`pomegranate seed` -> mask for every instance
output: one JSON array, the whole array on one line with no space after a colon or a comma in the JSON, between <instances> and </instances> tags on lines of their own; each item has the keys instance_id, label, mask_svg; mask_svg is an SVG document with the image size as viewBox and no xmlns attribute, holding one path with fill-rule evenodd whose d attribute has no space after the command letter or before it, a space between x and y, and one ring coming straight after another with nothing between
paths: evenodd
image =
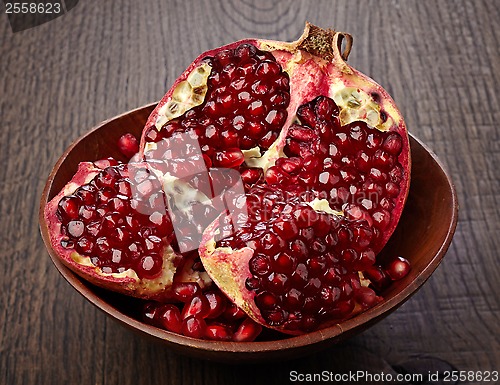
<instances>
[{"instance_id":1,"label":"pomegranate seed","mask_svg":"<svg viewBox=\"0 0 500 385\"><path fill-rule=\"evenodd\" d=\"M136 271L140 277L151 279L157 277L161 273L162 269L162 265L163 261L158 255L153 254L144 256L136 267Z\"/></svg>"},{"instance_id":2,"label":"pomegranate seed","mask_svg":"<svg viewBox=\"0 0 500 385\"><path fill-rule=\"evenodd\" d=\"M301 142L308 142L316 138L316 134L315 133L312 129L305 127L294 125L292 126L291 126L288 132L288 136L291 138Z\"/></svg>"},{"instance_id":3,"label":"pomegranate seed","mask_svg":"<svg viewBox=\"0 0 500 385\"><path fill-rule=\"evenodd\" d=\"M228 303L223 313L223 317L227 320L232 321L238 320L243 318L246 316L245 312L238 307L234 304L232 303Z\"/></svg>"},{"instance_id":4,"label":"pomegranate seed","mask_svg":"<svg viewBox=\"0 0 500 385\"><path fill-rule=\"evenodd\" d=\"M78 241L76 245L77 248L76 248L79 253L84 254L90 254L92 251L94 246L93 242L88 239L84 237L81 237Z\"/></svg>"},{"instance_id":5,"label":"pomegranate seed","mask_svg":"<svg viewBox=\"0 0 500 385\"><path fill-rule=\"evenodd\" d=\"M310 127L314 127L316 123L316 115L313 110L310 106L306 104L299 107L297 111L297 115L302 123L303 124L307 125Z\"/></svg>"},{"instance_id":6,"label":"pomegranate seed","mask_svg":"<svg viewBox=\"0 0 500 385\"><path fill-rule=\"evenodd\" d=\"M275 76L279 74L281 70L279 64L273 61L267 61L267 60L260 63L257 68L256 73L259 77L262 77Z\"/></svg>"},{"instance_id":7,"label":"pomegranate seed","mask_svg":"<svg viewBox=\"0 0 500 385\"><path fill-rule=\"evenodd\" d=\"M207 339L213 340L224 341L228 341L232 340L232 334L228 327L224 326L225 325L211 324L213 325L208 325L205 330L205 335Z\"/></svg>"},{"instance_id":8,"label":"pomegranate seed","mask_svg":"<svg viewBox=\"0 0 500 385\"><path fill-rule=\"evenodd\" d=\"M57 212L59 216L63 219L69 220L78 218L79 210L79 201L77 197L71 196L66 196L61 199L59 203Z\"/></svg>"},{"instance_id":9,"label":"pomegranate seed","mask_svg":"<svg viewBox=\"0 0 500 385\"><path fill-rule=\"evenodd\" d=\"M247 168L241 172L241 178L244 183L251 184L257 183L262 177L263 176L262 169L258 168Z\"/></svg>"},{"instance_id":10,"label":"pomegranate seed","mask_svg":"<svg viewBox=\"0 0 500 385\"><path fill-rule=\"evenodd\" d=\"M356 290L356 300L364 309L372 307L381 301L381 298L377 296L373 289L366 287L362 287Z\"/></svg>"},{"instance_id":11,"label":"pomegranate seed","mask_svg":"<svg viewBox=\"0 0 500 385\"><path fill-rule=\"evenodd\" d=\"M298 235L299 230L297 226L294 222L281 220L277 221L273 223L273 228L277 235L284 239L285 240L290 240L294 238Z\"/></svg>"},{"instance_id":12,"label":"pomegranate seed","mask_svg":"<svg viewBox=\"0 0 500 385\"><path fill-rule=\"evenodd\" d=\"M402 140L399 134L395 133L390 133L385 139L382 146L384 150L393 155L399 155L402 149Z\"/></svg>"},{"instance_id":13,"label":"pomegranate seed","mask_svg":"<svg viewBox=\"0 0 500 385\"><path fill-rule=\"evenodd\" d=\"M266 171L265 178L266 182L270 185L283 185L288 178L290 176L284 172L277 166L272 166Z\"/></svg>"},{"instance_id":14,"label":"pomegranate seed","mask_svg":"<svg viewBox=\"0 0 500 385\"><path fill-rule=\"evenodd\" d=\"M295 288L291 288L285 295L284 300L284 306L285 306L287 310L292 311L301 309L304 303L304 294Z\"/></svg>"},{"instance_id":15,"label":"pomegranate seed","mask_svg":"<svg viewBox=\"0 0 500 385\"><path fill-rule=\"evenodd\" d=\"M370 280L375 290L382 291L390 285L390 279L387 273L383 269L378 266L372 266L362 273L366 278Z\"/></svg>"},{"instance_id":16,"label":"pomegranate seed","mask_svg":"<svg viewBox=\"0 0 500 385\"><path fill-rule=\"evenodd\" d=\"M172 285L172 290L174 298L182 302L186 303L191 300L194 296L201 294L201 290L200 286L196 283L192 282L174 282Z\"/></svg>"},{"instance_id":17,"label":"pomegranate seed","mask_svg":"<svg viewBox=\"0 0 500 385\"><path fill-rule=\"evenodd\" d=\"M244 161L244 157L242 151L237 148L234 148L223 151L215 153L214 163L216 166L228 168L234 168L240 166Z\"/></svg>"},{"instance_id":18,"label":"pomegranate seed","mask_svg":"<svg viewBox=\"0 0 500 385\"><path fill-rule=\"evenodd\" d=\"M67 223L67 230L69 234L70 235L75 238L79 238L83 233L85 229L84 223L82 221L74 220Z\"/></svg>"},{"instance_id":19,"label":"pomegranate seed","mask_svg":"<svg viewBox=\"0 0 500 385\"><path fill-rule=\"evenodd\" d=\"M395 183L389 182L385 185L385 190L390 197L395 197L399 195L400 190L398 186ZM383 194L381 193L381 191L379 195Z\"/></svg>"},{"instance_id":20,"label":"pomegranate seed","mask_svg":"<svg viewBox=\"0 0 500 385\"><path fill-rule=\"evenodd\" d=\"M180 312L178 308L173 305L167 304L161 306L157 311L157 315L159 322L163 328L169 331L176 333L180 333L182 329L182 320Z\"/></svg>"},{"instance_id":21,"label":"pomegranate seed","mask_svg":"<svg viewBox=\"0 0 500 385\"><path fill-rule=\"evenodd\" d=\"M210 313L211 309L208 299L203 295L198 295L191 298L191 300L184 305L181 316L183 320L190 316L197 316L201 318L205 318Z\"/></svg>"},{"instance_id":22,"label":"pomegranate seed","mask_svg":"<svg viewBox=\"0 0 500 385\"><path fill-rule=\"evenodd\" d=\"M182 321L182 326L181 331L183 335L194 338L203 338L206 334L206 324L204 320L195 316L190 316Z\"/></svg>"},{"instance_id":23,"label":"pomegranate seed","mask_svg":"<svg viewBox=\"0 0 500 385\"><path fill-rule=\"evenodd\" d=\"M271 266L267 256L261 254L257 254L252 257L249 263L250 271L255 275L259 276L263 276L267 275L270 271Z\"/></svg>"},{"instance_id":24,"label":"pomegranate seed","mask_svg":"<svg viewBox=\"0 0 500 385\"><path fill-rule=\"evenodd\" d=\"M338 116L339 110L337 106L332 99L323 96L319 96L316 100L315 110L317 115L318 119L323 120L330 120L334 114Z\"/></svg>"},{"instance_id":25,"label":"pomegranate seed","mask_svg":"<svg viewBox=\"0 0 500 385\"><path fill-rule=\"evenodd\" d=\"M317 327L318 323L318 321L315 316L311 315L306 315L308 316L304 316L302 320L301 325L302 330L307 331L313 330Z\"/></svg>"},{"instance_id":26,"label":"pomegranate seed","mask_svg":"<svg viewBox=\"0 0 500 385\"><path fill-rule=\"evenodd\" d=\"M258 337L262 330L262 326L254 322L250 318L246 318L240 325L236 331L233 336L233 341L240 342L249 342L253 341Z\"/></svg>"},{"instance_id":27,"label":"pomegranate seed","mask_svg":"<svg viewBox=\"0 0 500 385\"><path fill-rule=\"evenodd\" d=\"M285 316L283 310L280 309L276 309L264 314L264 317L268 323L272 326L278 326L282 324L285 320Z\"/></svg>"},{"instance_id":28,"label":"pomegranate seed","mask_svg":"<svg viewBox=\"0 0 500 385\"><path fill-rule=\"evenodd\" d=\"M289 275L295 270L296 266L296 259L292 256L285 252L275 255L273 258L273 269L278 273L283 273Z\"/></svg>"},{"instance_id":29,"label":"pomegranate seed","mask_svg":"<svg viewBox=\"0 0 500 385\"><path fill-rule=\"evenodd\" d=\"M241 44L236 48L234 53L235 57L239 59L241 64L242 63L243 63L251 58L255 56L257 50L256 49L253 45L249 44Z\"/></svg>"},{"instance_id":30,"label":"pomegranate seed","mask_svg":"<svg viewBox=\"0 0 500 385\"><path fill-rule=\"evenodd\" d=\"M267 277L267 281L265 285L267 289L271 291L276 294L281 295L285 293L290 287L290 283L287 276L285 274L277 273L272 273Z\"/></svg>"},{"instance_id":31,"label":"pomegranate seed","mask_svg":"<svg viewBox=\"0 0 500 385\"><path fill-rule=\"evenodd\" d=\"M87 205L93 205L95 202L95 195L97 191L97 190L94 186L90 185L86 185L79 187L75 193L75 194L81 201L83 203Z\"/></svg>"},{"instance_id":32,"label":"pomegranate seed","mask_svg":"<svg viewBox=\"0 0 500 385\"><path fill-rule=\"evenodd\" d=\"M139 152L139 143L135 136L130 133L126 133L119 138L118 143L118 147L120 151L124 155L128 158L132 158L135 154Z\"/></svg>"},{"instance_id":33,"label":"pomegranate seed","mask_svg":"<svg viewBox=\"0 0 500 385\"><path fill-rule=\"evenodd\" d=\"M399 256L390 262L386 268L386 273L390 276L392 280L398 280L403 278L409 274L411 267L410 262L406 259L400 256Z\"/></svg>"},{"instance_id":34,"label":"pomegranate seed","mask_svg":"<svg viewBox=\"0 0 500 385\"><path fill-rule=\"evenodd\" d=\"M158 310L158 304L156 303L151 302L147 302L144 306L142 310L142 317L144 321L145 322L149 324L157 326L156 323L157 318L156 314Z\"/></svg>"},{"instance_id":35,"label":"pomegranate seed","mask_svg":"<svg viewBox=\"0 0 500 385\"><path fill-rule=\"evenodd\" d=\"M280 168L286 173L291 174L295 174L299 171L301 166L302 166L302 160L299 158L293 157L295 158L278 158L276 161L276 166Z\"/></svg>"},{"instance_id":36,"label":"pomegranate seed","mask_svg":"<svg viewBox=\"0 0 500 385\"><path fill-rule=\"evenodd\" d=\"M260 292L255 298L255 302L259 308L264 309L272 309L276 306L277 302L275 295L269 292Z\"/></svg>"},{"instance_id":37,"label":"pomegranate seed","mask_svg":"<svg viewBox=\"0 0 500 385\"><path fill-rule=\"evenodd\" d=\"M226 305L226 300L221 293L214 291L205 293L205 296L208 301L210 309L206 317L208 319L214 319L220 316L224 312Z\"/></svg>"},{"instance_id":38,"label":"pomegranate seed","mask_svg":"<svg viewBox=\"0 0 500 385\"><path fill-rule=\"evenodd\" d=\"M373 164L377 167L382 170L391 170L394 164L394 159L386 152L381 150L377 150L373 156Z\"/></svg>"}]
</instances>

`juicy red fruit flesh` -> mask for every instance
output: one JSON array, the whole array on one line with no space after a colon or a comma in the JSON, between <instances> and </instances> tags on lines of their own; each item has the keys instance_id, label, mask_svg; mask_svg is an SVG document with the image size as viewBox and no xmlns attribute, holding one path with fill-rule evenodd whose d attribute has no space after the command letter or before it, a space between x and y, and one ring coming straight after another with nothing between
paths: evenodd
<instances>
[{"instance_id":1,"label":"juicy red fruit flesh","mask_svg":"<svg viewBox=\"0 0 500 385\"><path fill-rule=\"evenodd\" d=\"M411 267L410 262L406 259L400 256L398 256L390 262L386 268L386 273L390 276L392 280L397 280L401 279L405 277L409 274Z\"/></svg>"},{"instance_id":2,"label":"juicy red fruit flesh","mask_svg":"<svg viewBox=\"0 0 500 385\"><path fill-rule=\"evenodd\" d=\"M57 209L57 215L61 223L62 240L61 245L68 249L72 249L81 255L89 258L94 265L100 267L104 273L121 273L129 269L135 270L139 278L156 278L161 272L163 261L162 254L172 231L170 219L165 210L164 195L158 182L145 167L121 165L109 166L97 174L89 183L79 187L74 193L61 199ZM156 202L153 207L150 202Z\"/></svg>"}]
</instances>

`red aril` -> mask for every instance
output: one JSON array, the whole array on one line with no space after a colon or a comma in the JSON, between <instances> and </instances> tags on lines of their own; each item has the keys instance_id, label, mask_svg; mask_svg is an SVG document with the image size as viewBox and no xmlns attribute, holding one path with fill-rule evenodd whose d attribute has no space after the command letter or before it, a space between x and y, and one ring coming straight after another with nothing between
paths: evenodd
<instances>
[{"instance_id":1,"label":"red aril","mask_svg":"<svg viewBox=\"0 0 500 385\"><path fill-rule=\"evenodd\" d=\"M190 316L183 320L181 330L182 334L189 337L201 339L205 336L206 328L206 323L203 319L196 316Z\"/></svg>"},{"instance_id":2,"label":"red aril","mask_svg":"<svg viewBox=\"0 0 500 385\"><path fill-rule=\"evenodd\" d=\"M166 304L161 307L158 312L158 316L160 324L165 329L176 333L180 333L182 326L182 318L178 308L174 305Z\"/></svg>"},{"instance_id":3,"label":"red aril","mask_svg":"<svg viewBox=\"0 0 500 385\"><path fill-rule=\"evenodd\" d=\"M386 267L386 271L392 280L398 280L403 278L409 274L411 268L410 263L407 259L400 256L398 256L389 263Z\"/></svg>"},{"instance_id":4,"label":"red aril","mask_svg":"<svg viewBox=\"0 0 500 385\"><path fill-rule=\"evenodd\" d=\"M234 334L233 340L237 342L250 342L255 340L262 330L262 326L247 318L240 325Z\"/></svg>"},{"instance_id":5,"label":"red aril","mask_svg":"<svg viewBox=\"0 0 500 385\"><path fill-rule=\"evenodd\" d=\"M121 153L128 159L132 158L133 156L139 152L139 142L136 137L132 134L130 133L126 133L120 137L118 143L118 147Z\"/></svg>"}]
</instances>

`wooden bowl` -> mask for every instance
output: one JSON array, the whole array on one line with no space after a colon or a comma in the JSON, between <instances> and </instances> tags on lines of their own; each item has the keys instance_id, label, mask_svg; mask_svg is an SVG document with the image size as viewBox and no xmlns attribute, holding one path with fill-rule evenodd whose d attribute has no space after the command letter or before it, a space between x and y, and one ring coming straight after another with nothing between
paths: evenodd
<instances>
[{"instance_id":1,"label":"wooden bowl","mask_svg":"<svg viewBox=\"0 0 500 385\"><path fill-rule=\"evenodd\" d=\"M434 154L423 144L414 137L410 138L413 165L409 197L398 227L381 254L381 259L401 254L411 261L412 269L408 276L396 282L383 293L384 301L365 312L332 327L295 337L278 336L270 333L268 340L241 343L198 340L159 329L141 322L138 312L139 300L117 294L95 287L79 277L62 264L50 245L48 230L43 217L43 210L48 201L54 197L71 178L81 161L93 161L111 156L124 160L116 147L117 140L123 133L130 132L139 136L144 125L155 104L151 104L128 112L102 123L73 143L56 163L48 179L41 199L40 212L41 234L54 264L66 280L91 303L122 324L142 334L161 342L171 349L191 356L225 362L249 362L290 359L317 351L363 331L392 312L416 292L438 266L449 246L456 226L458 210L456 194L450 179Z\"/></svg>"}]
</instances>

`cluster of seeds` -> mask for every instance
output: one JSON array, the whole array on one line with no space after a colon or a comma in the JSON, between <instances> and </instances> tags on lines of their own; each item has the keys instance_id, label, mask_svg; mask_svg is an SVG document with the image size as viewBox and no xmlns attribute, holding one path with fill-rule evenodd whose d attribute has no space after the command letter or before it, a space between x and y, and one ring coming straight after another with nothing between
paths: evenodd
<instances>
[{"instance_id":1,"label":"cluster of seeds","mask_svg":"<svg viewBox=\"0 0 500 385\"><path fill-rule=\"evenodd\" d=\"M256 186L247 193L247 201L250 219L238 232L220 241L218 245L238 249L247 245L255 251L249 263L251 275L246 281L246 288L255 293L255 302L266 322L273 326L281 326L289 330L313 330L323 321L342 318L350 314L355 306L355 290L361 286L357 271L362 271L371 267L375 262L375 254L371 247L373 233L365 220L351 220L321 211L314 210L309 204L302 202L296 192L283 192L272 187Z\"/></svg>"},{"instance_id":2,"label":"cluster of seeds","mask_svg":"<svg viewBox=\"0 0 500 385\"><path fill-rule=\"evenodd\" d=\"M183 305L171 304L163 304L156 302L147 302L142 310L142 318L147 323L163 329L190 337L204 339L226 341L246 342L255 340L262 331L262 327L254 322L240 309L227 299L221 291L216 289L203 292L197 283L174 282L172 289L174 298Z\"/></svg>"},{"instance_id":3,"label":"cluster of seeds","mask_svg":"<svg viewBox=\"0 0 500 385\"><path fill-rule=\"evenodd\" d=\"M383 242L381 235L392 222L391 212L399 195L403 171L397 160L402 148L402 140L400 134L393 132L382 132L359 121L341 127L338 117L338 109L333 100L327 97L320 96L312 101L299 107L297 114L300 124L292 125L288 132L286 145L284 151L288 158L279 158L275 166L268 168L265 177L266 184L283 187L301 185L318 198L326 199L334 210L343 210L349 219L365 219L372 228L374 235L374 249L379 252Z\"/></svg>"},{"instance_id":4,"label":"cluster of seeds","mask_svg":"<svg viewBox=\"0 0 500 385\"><path fill-rule=\"evenodd\" d=\"M64 197L60 200L57 210L57 215L61 222L61 231L63 235L61 242L63 247L73 249L83 256L89 257L92 263L106 273L120 273L132 268L140 278L154 278L160 274L163 262L162 254L166 245L172 240L172 225L165 208L165 197L158 180L152 175L148 169L140 164L130 165L113 163L104 161L107 166L94 177L90 183L81 186L72 194Z\"/></svg>"},{"instance_id":5,"label":"cluster of seeds","mask_svg":"<svg viewBox=\"0 0 500 385\"><path fill-rule=\"evenodd\" d=\"M204 62L211 66L211 72L207 80L208 91L202 104L191 109L181 116L166 123L159 132L155 127L149 128L145 135L146 142L159 142L163 139L169 138L175 133L191 132L198 141L203 152L214 166L231 168L240 166L244 160L241 150L258 146L265 150L276 140L287 117L287 110L290 100L289 78L271 53L260 50L250 44L242 44L232 49L228 49L218 52L214 57L205 57ZM152 151L151 157L155 159L165 159L164 153L156 153Z\"/></svg>"}]
</instances>

